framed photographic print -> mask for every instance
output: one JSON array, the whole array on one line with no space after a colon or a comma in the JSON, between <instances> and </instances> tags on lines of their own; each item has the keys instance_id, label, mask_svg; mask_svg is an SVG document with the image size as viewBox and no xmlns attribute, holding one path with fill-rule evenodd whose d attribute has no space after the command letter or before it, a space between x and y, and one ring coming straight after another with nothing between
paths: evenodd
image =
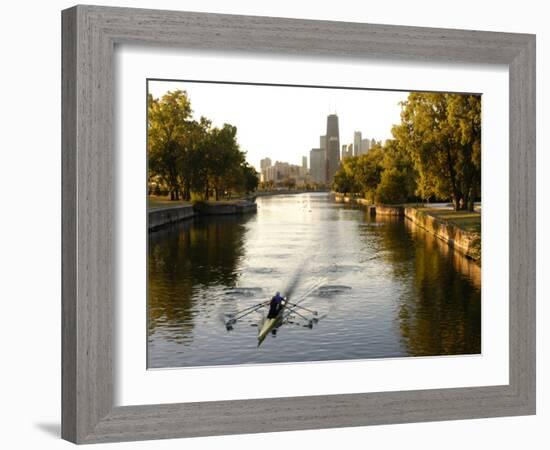
<instances>
[{"instance_id":1,"label":"framed photographic print","mask_svg":"<svg viewBox=\"0 0 550 450\"><path fill-rule=\"evenodd\" d=\"M535 38L531 35L86 6L63 10L63 391L62 437L82 443L198 436L535 414Z\"/></svg>"}]
</instances>

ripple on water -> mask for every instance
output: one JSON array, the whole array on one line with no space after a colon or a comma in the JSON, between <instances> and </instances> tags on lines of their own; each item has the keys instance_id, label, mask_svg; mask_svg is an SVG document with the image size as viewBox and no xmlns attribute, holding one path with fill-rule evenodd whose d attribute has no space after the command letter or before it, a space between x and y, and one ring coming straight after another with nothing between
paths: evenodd
<instances>
[{"instance_id":1,"label":"ripple on water","mask_svg":"<svg viewBox=\"0 0 550 450\"><path fill-rule=\"evenodd\" d=\"M480 289L473 287L451 262L448 254L411 235L404 223L397 221L379 221L369 217L361 210L346 209L331 202L326 194L303 195L258 199L259 213L250 217L212 218L183 224L149 236L148 257L148 367L210 366L214 365L378 358L413 355L477 353L480 348ZM307 294L300 305L318 312L318 320L311 329L303 326L303 319L296 317L292 319L297 325L285 324L258 349L257 344L258 326L267 312L267 306L245 317L229 331L223 326L228 317L235 317L242 310L268 298L277 289L283 291L298 270L301 278L293 293L295 301ZM305 198L309 201L305 207L313 214L303 214L300 209ZM299 266L302 260L309 261L305 267ZM301 311L307 318L312 313Z\"/></svg>"},{"instance_id":2,"label":"ripple on water","mask_svg":"<svg viewBox=\"0 0 550 450\"><path fill-rule=\"evenodd\" d=\"M235 288L231 288L224 291L224 294L228 296L237 296L252 297L260 294L263 292L263 288L259 287L237 287Z\"/></svg>"}]
</instances>

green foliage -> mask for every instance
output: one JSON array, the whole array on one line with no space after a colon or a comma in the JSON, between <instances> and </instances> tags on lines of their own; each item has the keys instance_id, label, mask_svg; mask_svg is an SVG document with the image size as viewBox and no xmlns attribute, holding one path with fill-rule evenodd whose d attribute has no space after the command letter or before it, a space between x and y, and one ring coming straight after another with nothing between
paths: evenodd
<instances>
[{"instance_id":1,"label":"green foliage","mask_svg":"<svg viewBox=\"0 0 550 450\"><path fill-rule=\"evenodd\" d=\"M357 161L357 157L350 157L343 160L339 168L336 172L334 177L333 184L332 188L338 192L341 192L345 194L357 192L360 186L356 183Z\"/></svg>"},{"instance_id":2,"label":"green foliage","mask_svg":"<svg viewBox=\"0 0 550 450\"><path fill-rule=\"evenodd\" d=\"M243 177L244 183L244 189L245 193L249 193L255 191L258 187L259 183L259 179L258 174L254 168L245 162L242 166Z\"/></svg>"},{"instance_id":3,"label":"green foliage","mask_svg":"<svg viewBox=\"0 0 550 450\"><path fill-rule=\"evenodd\" d=\"M383 169L382 163L384 156L384 152L382 146L377 143L369 149L367 154L359 156L357 162L356 181L360 188L363 197L370 201L372 204L375 200L375 195L377 187L380 182Z\"/></svg>"},{"instance_id":4,"label":"green foliage","mask_svg":"<svg viewBox=\"0 0 550 450\"><path fill-rule=\"evenodd\" d=\"M186 91L177 90L166 94L160 100L148 96L148 137L147 141L148 159L148 180L158 180L167 187L172 200L198 198L207 200L214 193L216 200L221 196L230 196L232 191L244 191L249 192L256 189L259 181L256 172L245 162L245 153L240 150L237 140L237 127L225 123L221 128L213 127L211 121L203 117L197 121L192 119L192 109Z\"/></svg>"},{"instance_id":5,"label":"green foliage","mask_svg":"<svg viewBox=\"0 0 550 450\"><path fill-rule=\"evenodd\" d=\"M401 123L392 128L393 138L383 143L375 143L367 154L344 160L335 176L333 190L346 193L359 193L371 202L400 203L417 199L429 200L430 198L451 199L457 209L473 209L474 199L480 195L481 181L481 100L480 96L439 93L411 93L406 101L402 103Z\"/></svg>"},{"instance_id":6,"label":"green foliage","mask_svg":"<svg viewBox=\"0 0 550 450\"><path fill-rule=\"evenodd\" d=\"M379 203L402 203L415 198L416 194L416 189L417 175L409 155L397 140L387 140L383 148L383 158L381 164L383 169L379 183L376 188L375 200Z\"/></svg>"},{"instance_id":7,"label":"green foliage","mask_svg":"<svg viewBox=\"0 0 550 450\"><path fill-rule=\"evenodd\" d=\"M377 144L371 148L367 154L346 158L341 164L335 175L332 188L338 192L347 193L359 193L366 198L373 202L377 186L380 181L381 174L383 169L382 162L384 154L381 145Z\"/></svg>"},{"instance_id":8,"label":"green foliage","mask_svg":"<svg viewBox=\"0 0 550 450\"><path fill-rule=\"evenodd\" d=\"M396 203L404 203L407 199L406 190L403 188L406 183L406 174L394 167L383 170L380 182L376 188L375 199L377 203L389 204Z\"/></svg>"},{"instance_id":9,"label":"green foliage","mask_svg":"<svg viewBox=\"0 0 550 450\"><path fill-rule=\"evenodd\" d=\"M148 163L148 178L158 176L168 188L172 199L179 199L179 177L181 167L185 165L186 153L188 149L188 124L191 114L191 107L185 92L177 90L168 93L159 100L149 95L148 100L148 121L147 125L148 135L147 143Z\"/></svg>"},{"instance_id":10,"label":"green foliage","mask_svg":"<svg viewBox=\"0 0 550 450\"><path fill-rule=\"evenodd\" d=\"M441 198L451 198L456 208L473 208L473 200L480 194L481 178L481 96L440 93L411 93L408 98L402 105L401 124L392 129L394 137L408 153L418 174L416 193L424 198L435 196Z\"/></svg>"}]
</instances>

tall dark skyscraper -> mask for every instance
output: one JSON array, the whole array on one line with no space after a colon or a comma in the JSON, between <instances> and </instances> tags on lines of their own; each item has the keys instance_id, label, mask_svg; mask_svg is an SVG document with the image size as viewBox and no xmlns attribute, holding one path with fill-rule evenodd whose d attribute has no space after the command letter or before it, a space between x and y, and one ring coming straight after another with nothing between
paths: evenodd
<instances>
[{"instance_id":1,"label":"tall dark skyscraper","mask_svg":"<svg viewBox=\"0 0 550 450\"><path fill-rule=\"evenodd\" d=\"M340 165L340 148L339 131L338 116L335 114L330 114L327 118L326 146L327 168L327 183L332 183L334 176Z\"/></svg>"}]
</instances>

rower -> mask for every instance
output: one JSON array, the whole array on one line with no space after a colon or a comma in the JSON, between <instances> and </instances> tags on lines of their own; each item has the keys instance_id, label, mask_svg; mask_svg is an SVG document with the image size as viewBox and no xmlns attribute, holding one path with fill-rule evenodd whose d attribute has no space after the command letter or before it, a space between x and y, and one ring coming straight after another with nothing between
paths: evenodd
<instances>
[{"instance_id":1,"label":"rower","mask_svg":"<svg viewBox=\"0 0 550 450\"><path fill-rule=\"evenodd\" d=\"M269 312L267 316L268 319L272 319L276 317L277 317L278 314L282 305L282 301L285 301L284 297L281 296L279 291L278 290L273 298L271 299Z\"/></svg>"}]
</instances>

